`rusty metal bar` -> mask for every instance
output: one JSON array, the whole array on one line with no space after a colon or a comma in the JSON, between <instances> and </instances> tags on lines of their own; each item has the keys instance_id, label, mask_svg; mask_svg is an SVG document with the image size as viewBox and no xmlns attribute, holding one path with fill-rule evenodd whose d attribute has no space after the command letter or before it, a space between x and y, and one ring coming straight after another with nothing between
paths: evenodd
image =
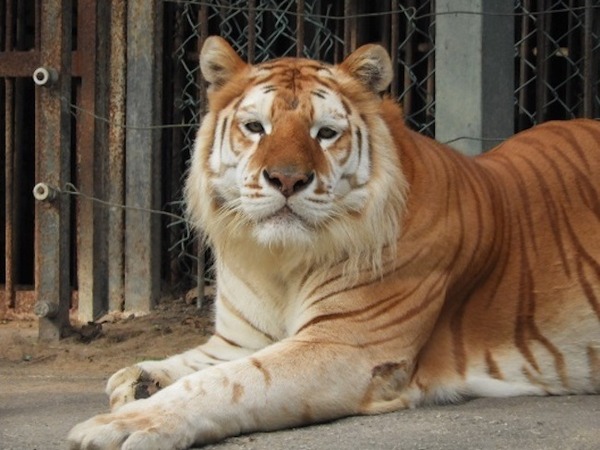
<instances>
[{"instance_id":1,"label":"rusty metal bar","mask_svg":"<svg viewBox=\"0 0 600 450\"><path fill-rule=\"evenodd\" d=\"M303 57L303 52L305 37L304 19L305 9L305 5L304 0L297 0L296 17L296 57Z\"/></svg>"},{"instance_id":2,"label":"rusty metal bar","mask_svg":"<svg viewBox=\"0 0 600 450\"><path fill-rule=\"evenodd\" d=\"M78 306L78 319L83 322L91 321L107 310L107 285L106 268L107 264L106 245L106 211L90 201L77 201L77 254ZM106 101L106 95L101 95L105 83L97 83L96 77L97 65L97 52L101 50L98 45L96 35L98 27L98 8L106 8L106 3L99 4L94 0L78 0L78 38L77 45L80 50L79 67L81 75L78 93L78 105L82 110L103 116L106 114L98 108ZM105 124L96 121L95 117L90 113L77 115L76 127L77 183L81 191L102 198L103 151L98 150L99 134ZM96 103L96 91L99 95ZM102 63L106 58L101 58Z\"/></svg>"},{"instance_id":3,"label":"rusty metal bar","mask_svg":"<svg viewBox=\"0 0 600 450\"><path fill-rule=\"evenodd\" d=\"M162 94L162 35L161 24L163 3L144 0L130 0L127 4L127 62L126 135L125 193L127 205L148 210L148 211L128 209L126 213L125 248L125 308L132 311L149 312L157 302L160 291L160 254L161 244L160 217L149 210L159 210L161 185L160 166L160 130L155 126L161 124L161 110L159 102Z\"/></svg>"},{"instance_id":4,"label":"rusty metal bar","mask_svg":"<svg viewBox=\"0 0 600 450\"><path fill-rule=\"evenodd\" d=\"M333 7L332 12L336 17L335 24L335 36L344 37L345 24L345 20L341 20L336 18L343 14L343 6L342 2L335 2ZM335 39L333 50L333 63L337 64L342 61L345 56L345 41L341 45L338 39Z\"/></svg>"},{"instance_id":5,"label":"rusty metal bar","mask_svg":"<svg viewBox=\"0 0 600 450\"><path fill-rule=\"evenodd\" d=\"M41 4L42 0L35 0L35 6L34 4L35 14L35 25L34 48L38 50L41 46L40 38L41 40Z\"/></svg>"},{"instance_id":6,"label":"rusty metal bar","mask_svg":"<svg viewBox=\"0 0 600 450\"><path fill-rule=\"evenodd\" d=\"M357 31L357 22L356 17L357 5L355 0L344 0L344 47L345 55L347 55L356 49L357 41L356 43Z\"/></svg>"},{"instance_id":7,"label":"rusty metal bar","mask_svg":"<svg viewBox=\"0 0 600 450\"><path fill-rule=\"evenodd\" d=\"M0 52L0 59L1 75L4 77L29 77L39 65L39 52L35 51L7 51L5 52Z\"/></svg>"},{"instance_id":8,"label":"rusty metal bar","mask_svg":"<svg viewBox=\"0 0 600 450\"><path fill-rule=\"evenodd\" d=\"M577 70L572 63L571 59L578 49L578 44L580 40L576 39L576 35L572 32L576 26L575 25L575 20L572 14L567 14L567 28L570 32L567 33L566 51L563 55L561 51L561 56L564 57L566 65L565 70L566 72L565 79L570 81L568 81L565 86L564 102L567 106L568 113L575 114L576 106L578 101L575 89L575 85L572 81L572 78ZM572 9L574 6L574 0L569 0L568 5L568 9Z\"/></svg>"},{"instance_id":9,"label":"rusty metal bar","mask_svg":"<svg viewBox=\"0 0 600 450\"><path fill-rule=\"evenodd\" d=\"M209 6L205 4L201 4L198 13L198 20L200 31L199 38L197 42L197 55L200 55L203 44L208 36L209 16L208 12ZM203 79L201 71L199 69L197 72L196 85L199 86L198 95L200 112L200 116L204 115L208 107L208 101L206 89L206 84Z\"/></svg>"},{"instance_id":10,"label":"rusty metal bar","mask_svg":"<svg viewBox=\"0 0 600 450\"><path fill-rule=\"evenodd\" d=\"M248 46L247 57L248 63L253 64L255 61L256 37L256 0L248 0Z\"/></svg>"},{"instance_id":11,"label":"rusty metal bar","mask_svg":"<svg viewBox=\"0 0 600 450\"><path fill-rule=\"evenodd\" d=\"M197 54L199 55L201 51L202 46L204 42L208 36L209 20L209 6L206 4L201 4L199 8L198 13L199 34L197 42ZM201 71L198 71L197 85L200 86L200 92L197 93L201 96L206 92L203 86L203 81Z\"/></svg>"},{"instance_id":12,"label":"rusty metal bar","mask_svg":"<svg viewBox=\"0 0 600 450\"><path fill-rule=\"evenodd\" d=\"M71 152L71 120L69 104L71 100L71 78L72 4L70 0L43 0L41 7L40 53L41 64L48 68L56 70L59 78L55 84L37 89L36 123L38 124L36 166L37 180L52 186L61 187L70 180ZM36 202L35 241L35 280L38 304L53 306L47 310L53 313L39 318L39 338L43 340L57 340L69 323L70 289L70 199L66 196L58 196L53 201Z\"/></svg>"},{"instance_id":13,"label":"rusty metal bar","mask_svg":"<svg viewBox=\"0 0 600 450\"><path fill-rule=\"evenodd\" d=\"M6 309L14 307L15 298L14 279L14 237L13 233L14 225L14 207L13 203L14 195L14 175L13 171L14 165L14 108L15 104L14 99L14 94L15 80L7 77L5 80L5 295L4 300Z\"/></svg>"},{"instance_id":14,"label":"rusty metal bar","mask_svg":"<svg viewBox=\"0 0 600 450\"><path fill-rule=\"evenodd\" d=\"M5 51L12 51L14 48L13 36L14 34L14 15L13 2L9 1L5 3L5 7L4 18L5 22L4 39Z\"/></svg>"},{"instance_id":15,"label":"rusty metal bar","mask_svg":"<svg viewBox=\"0 0 600 450\"><path fill-rule=\"evenodd\" d=\"M5 308L9 308L14 307L15 298L14 279L14 237L13 233L14 225L14 207L13 203L14 195L14 174L13 170L14 166L14 128L15 124L14 115L15 100L14 96L15 80L7 77L5 80L5 299L4 297ZM12 2L7 2L5 14L5 51L11 51L14 47L13 37L14 31L14 14Z\"/></svg>"},{"instance_id":16,"label":"rusty metal bar","mask_svg":"<svg viewBox=\"0 0 600 450\"><path fill-rule=\"evenodd\" d=\"M185 148L184 129L176 129L167 131L169 157L164 162L164 169L167 174L167 182L164 190L166 199L176 199L181 192L183 160L183 150ZM165 91L165 98L166 102L164 111L165 117L170 117L173 123L185 123L184 106L183 102L185 87L185 69L176 61L167 59L167 65L166 72L172 80L172 88ZM165 35L173 37L167 40L166 51L176 55L180 50L183 56L184 40L187 30L185 24L184 10L190 11L190 5L166 5L168 14L165 21ZM163 266L166 273L167 282L173 285L180 281L181 273L177 255L174 257L169 254L163 261ZM181 241L182 230L180 225L171 228L165 243L165 254ZM193 24L192 29L199 24Z\"/></svg>"},{"instance_id":17,"label":"rusty metal bar","mask_svg":"<svg viewBox=\"0 0 600 450\"><path fill-rule=\"evenodd\" d=\"M40 66L40 52L33 50L31 51L14 51L0 52L0 62L1 72L3 77L30 77L36 68ZM82 75L79 68L80 52L74 51L72 56L71 69L71 73L72 77L77 77Z\"/></svg>"},{"instance_id":18,"label":"rusty metal bar","mask_svg":"<svg viewBox=\"0 0 600 450\"><path fill-rule=\"evenodd\" d=\"M398 55L399 51L399 11L397 7L397 0L390 0L391 5L390 32L390 53L393 70L393 77L391 87L391 94L395 99L398 95L399 75L399 59Z\"/></svg>"},{"instance_id":19,"label":"rusty metal bar","mask_svg":"<svg viewBox=\"0 0 600 450\"><path fill-rule=\"evenodd\" d=\"M208 36L208 23L209 17L208 12L209 6L205 4L201 4L198 13L198 21L200 29L200 38L198 44L198 50L200 50L202 45L204 41Z\"/></svg>"},{"instance_id":20,"label":"rusty metal bar","mask_svg":"<svg viewBox=\"0 0 600 450\"><path fill-rule=\"evenodd\" d=\"M597 84L597 76L594 76L593 67L593 36L592 32L593 18L593 9L592 0L585 0L584 26L583 47L583 117L589 118L593 117L593 87L596 82Z\"/></svg>"},{"instance_id":21,"label":"rusty metal bar","mask_svg":"<svg viewBox=\"0 0 600 450\"><path fill-rule=\"evenodd\" d=\"M202 307L206 291L205 274L206 263L205 256L205 250L202 236L199 236L195 253L197 257L196 280L197 278L197 300L196 305L199 310ZM197 45L197 54L199 55L203 44L208 36L208 5L202 4L198 12L198 21L200 28L200 33ZM206 84L203 80L200 71L198 71L197 87L199 85L199 92L198 92L200 116L204 114L208 107L208 102L206 88Z\"/></svg>"},{"instance_id":22,"label":"rusty metal bar","mask_svg":"<svg viewBox=\"0 0 600 450\"><path fill-rule=\"evenodd\" d=\"M9 319L14 318L18 319L24 316L30 316L34 310L34 306L36 302L36 292L32 289L19 289L15 291L15 308L4 309L0 306L0 318L5 319ZM4 299L5 291L0 289L0 305L5 304L5 297Z\"/></svg>"},{"instance_id":23,"label":"rusty metal bar","mask_svg":"<svg viewBox=\"0 0 600 450\"><path fill-rule=\"evenodd\" d=\"M220 20L219 29L220 33L223 33L224 29L223 24L227 22L228 18L228 14L230 2L226 0L221 0L223 1L218 2L218 6L220 6L219 10L219 14Z\"/></svg>"},{"instance_id":24,"label":"rusty metal bar","mask_svg":"<svg viewBox=\"0 0 600 450\"><path fill-rule=\"evenodd\" d=\"M77 201L75 205L76 213L76 251L78 298L78 319L83 322L94 321L94 278L93 271L95 259L94 233L95 229L94 204L89 201ZM80 191L94 195L94 133L94 117L90 114L78 114L75 124L76 132L76 182ZM95 52L95 36L96 22L95 5L91 5L83 0L78 0L77 33L77 48L86 48L86 54L94 60ZM94 83L95 69L92 65L91 70L87 67L78 87L76 102L81 109L87 112L94 112L93 88L90 96L89 82ZM86 62L80 61L80 68Z\"/></svg>"},{"instance_id":25,"label":"rusty metal bar","mask_svg":"<svg viewBox=\"0 0 600 450\"><path fill-rule=\"evenodd\" d=\"M107 194L108 201L115 204L124 204L124 171L125 155L124 151L125 133L125 98L126 76L126 3L122 1L112 1L110 15L110 45L108 111L110 119L108 133L108 158L107 169L108 173ZM109 311L121 311L124 307L124 216L122 208L110 208L108 219L109 238L108 243L108 305Z\"/></svg>"}]
</instances>

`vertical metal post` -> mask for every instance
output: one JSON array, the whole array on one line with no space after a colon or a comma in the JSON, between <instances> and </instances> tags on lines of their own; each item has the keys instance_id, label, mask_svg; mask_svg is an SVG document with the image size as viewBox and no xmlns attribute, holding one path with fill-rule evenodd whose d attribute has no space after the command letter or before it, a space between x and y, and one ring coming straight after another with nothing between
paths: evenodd
<instances>
[{"instance_id":1,"label":"vertical metal post","mask_svg":"<svg viewBox=\"0 0 600 450\"><path fill-rule=\"evenodd\" d=\"M198 242L196 250L197 258L197 297L196 305L199 310L204 302L206 282L205 281L205 271L206 267L205 252L203 237L199 235L197 242ZM203 44L208 36L208 13L209 5L202 4L198 12L198 22L200 25L200 33L198 41L198 55L199 55ZM199 109L200 121L208 108L208 101L206 89L206 84L203 80L200 71L198 71L197 85L200 87L198 94L199 104Z\"/></svg>"},{"instance_id":2,"label":"vertical metal post","mask_svg":"<svg viewBox=\"0 0 600 450\"><path fill-rule=\"evenodd\" d=\"M511 135L514 128L513 114L514 68L514 18L512 14L512 2L496 2L492 0L436 0L436 138L441 141L448 141L461 137L468 137L452 144L466 154L477 154L495 145L501 140Z\"/></svg>"},{"instance_id":3,"label":"vertical metal post","mask_svg":"<svg viewBox=\"0 0 600 450\"><path fill-rule=\"evenodd\" d=\"M297 0L296 17L296 57L304 57L303 52L305 40L305 33L304 22L305 18L304 15L305 7L304 0Z\"/></svg>"},{"instance_id":4,"label":"vertical metal post","mask_svg":"<svg viewBox=\"0 0 600 450\"><path fill-rule=\"evenodd\" d=\"M56 71L58 75L58 81L52 86L37 88L37 100L36 121L38 125L37 134L36 177L38 182L44 182L51 186L61 187L70 180L71 154L71 117L70 113L71 91L71 66L72 2L68 0L46 0L41 4L40 60L42 65ZM40 314L39 327L39 337L43 340L57 340L65 327L69 325L70 287L70 198L59 195L51 201L36 202L35 241L35 280L37 296L36 311Z\"/></svg>"},{"instance_id":5,"label":"vertical metal post","mask_svg":"<svg viewBox=\"0 0 600 450\"><path fill-rule=\"evenodd\" d=\"M4 308L15 307L14 270L14 206L13 202L14 196L14 155L15 129L16 121L14 120L15 112L15 80L7 77L5 80L5 96L4 100L5 110L5 218L5 287ZM13 50L14 15L12 2L7 2L5 14L5 31L4 42L6 51Z\"/></svg>"},{"instance_id":6,"label":"vertical metal post","mask_svg":"<svg viewBox=\"0 0 600 450\"><path fill-rule=\"evenodd\" d=\"M77 268L78 290L78 319L83 322L92 321L108 309L106 302L107 290L106 268L107 264L106 247L106 211L89 200L79 200L77 204ZM81 76L78 103L82 110L89 112L99 112L97 107L105 101L105 96L101 95L96 103L96 90L100 91L103 85L96 82L97 24L97 5L95 0L78 0L78 34L77 51L79 72ZM78 114L76 124L77 174L78 187L83 192L102 198L102 184L104 151L102 146L97 145L103 123L96 123L95 116L88 114Z\"/></svg>"},{"instance_id":7,"label":"vertical metal post","mask_svg":"<svg viewBox=\"0 0 600 450\"><path fill-rule=\"evenodd\" d=\"M575 113L578 100L575 88L576 84L572 82L568 82L565 87L564 97L564 101L568 111ZM578 51L580 39L579 41L574 33L569 32L566 38L566 54L562 55L568 62L569 60L568 56L574 55ZM565 80L572 80L572 79L577 71L573 64L567 62L565 70ZM573 30L578 19L572 14L568 14L567 21L567 30ZM584 56L585 54L586 39L585 30L585 21L584 23L584 34L583 38ZM573 8L575 0L569 0L568 5L569 10ZM585 91L585 74L584 76L584 93ZM585 61L584 63L584 74L585 72ZM585 104L585 94L583 103ZM560 49L558 51L562 53Z\"/></svg>"},{"instance_id":8,"label":"vertical metal post","mask_svg":"<svg viewBox=\"0 0 600 450\"><path fill-rule=\"evenodd\" d=\"M584 26L583 47L583 117L589 118L593 117L593 102L594 98L593 93L593 87L597 82L597 76L594 78L593 63L593 11L592 0L585 0Z\"/></svg>"},{"instance_id":9,"label":"vertical metal post","mask_svg":"<svg viewBox=\"0 0 600 450\"><path fill-rule=\"evenodd\" d=\"M251 64L255 63L256 37L256 0L248 0L248 41L247 62Z\"/></svg>"},{"instance_id":10,"label":"vertical metal post","mask_svg":"<svg viewBox=\"0 0 600 450\"><path fill-rule=\"evenodd\" d=\"M107 167L108 181L106 190L108 201L115 204L124 204L124 177L125 111L126 63L126 3L120 0L111 1L110 20L110 32L109 92L108 109L110 119L108 133L108 162ZM124 306L124 211L120 208L110 208L108 219L108 288L108 305L109 311L121 311Z\"/></svg>"},{"instance_id":11,"label":"vertical metal post","mask_svg":"<svg viewBox=\"0 0 600 450\"><path fill-rule=\"evenodd\" d=\"M550 29L551 14L547 14L550 9L547 0L538 0L538 8L536 32L536 107L535 119L538 124L545 121L547 115L548 95L547 81L548 73L549 46L547 33L549 33Z\"/></svg>"},{"instance_id":12,"label":"vertical metal post","mask_svg":"<svg viewBox=\"0 0 600 450\"><path fill-rule=\"evenodd\" d=\"M390 37L390 53L392 64L394 71L391 87L391 93L394 98L398 97L398 93L399 63L398 65L399 57L399 20L400 12L398 8L397 0L391 0L390 3L391 10Z\"/></svg>"},{"instance_id":13,"label":"vertical metal post","mask_svg":"<svg viewBox=\"0 0 600 450\"><path fill-rule=\"evenodd\" d=\"M357 4L356 0L344 0L344 45L345 57L356 49L357 43L357 19L356 15L357 9Z\"/></svg>"},{"instance_id":14,"label":"vertical metal post","mask_svg":"<svg viewBox=\"0 0 600 450\"><path fill-rule=\"evenodd\" d=\"M7 77L5 80L5 295L4 300L6 308L14 307L15 296L14 281L14 237L13 233L14 227L14 207L13 203L14 195L14 170L14 142L15 132L14 110L15 104L14 100L15 80Z\"/></svg>"},{"instance_id":15,"label":"vertical metal post","mask_svg":"<svg viewBox=\"0 0 600 450\"><path fill-rule=\"evenodd\" d=\"M160 130L155 127L161 123L160 101L162 88L162 43L161 38L162 2L149 2L145 0L130 0L127 5L127 88L126 111L127 122L126 137L126 204L133 207L147 209L159 209L161 184L160 179ZM128 209L126 213L125 252L125 309L134 311L147 312L156 304L160 291L160 251L161 245L160 220L159 216L148 211Z\"/></svg>"}]
</instances>

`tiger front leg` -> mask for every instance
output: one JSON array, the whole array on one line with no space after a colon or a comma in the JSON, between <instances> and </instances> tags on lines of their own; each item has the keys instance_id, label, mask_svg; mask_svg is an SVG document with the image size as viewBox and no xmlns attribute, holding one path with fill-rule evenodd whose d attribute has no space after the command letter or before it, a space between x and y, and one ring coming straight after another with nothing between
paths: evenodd
<instances>
[{"instance_id":1,"label":"tiger front leg","mask_svg":"<svg viewBox=\"0 0 600 450\"><path fill-rule=\"evenodd\" d=\"M304 341L296 339L281 342L243 359L222 364L184 377L147 399L128 404L111 413L95 417L76 426L71 432L69 438L72 449L98 449L115 448L130 449L187 448L194 444L204 444L247 432L273 430L329 420L359 413L372 412L374 402L393 404L395 409L405 406L398 400L411 366L409 362L391 362L373 361L364 350L338 343Z\"/></svg>"},{"instance_id":2,"label":"tiger front leg","mask_svg":"<svg viewBox=\"0 0 600 450\"><path fill-rule=\"evenodd\" d=\"M119 370L110 377L107 383L106 392L109 397L110 408L113 412L128 402L148 398L181 378L196 372L223 362L238 359L253 352L238 346L232 346L216 334L204 344L196 348L160 361L144 361Z\"/></svg>"}]
</instances>

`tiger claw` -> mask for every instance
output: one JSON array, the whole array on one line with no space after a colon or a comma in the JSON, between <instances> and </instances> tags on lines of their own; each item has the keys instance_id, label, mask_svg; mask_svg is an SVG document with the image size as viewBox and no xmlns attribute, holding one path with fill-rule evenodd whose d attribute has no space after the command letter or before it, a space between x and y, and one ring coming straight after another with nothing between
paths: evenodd
<instances>
[{"instance_id":1,"label":"tiger claw","mask_svg":"<svg viewBox=\"0 0 600 450\"><path fill-rule=\"evenodd\" d=\"M165 372L162 377L138 365L134 365L120 370L110 377L107 383L106 392L110 399L110 406L112 411L115 411L123 405L133 401L150 397L171 383Z\"/></svg>"}]
</instances>

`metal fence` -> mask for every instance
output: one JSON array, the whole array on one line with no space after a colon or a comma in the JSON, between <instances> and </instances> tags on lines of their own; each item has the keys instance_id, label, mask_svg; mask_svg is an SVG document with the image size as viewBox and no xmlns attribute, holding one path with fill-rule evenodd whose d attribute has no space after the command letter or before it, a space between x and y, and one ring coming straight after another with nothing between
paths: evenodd
<instances>
[{"instance_id":1,"label":"metal fence","mask_svg":"<svg viewBox=\"0 0 600 450\"><path fill-rule=\"evenodd\" d=\"M516 26L515 46L516 66L515 104L517 120L515 130L519 131L548 120L581 117L600 117L600 2L587 0L583 1L517 0L515 8Z\"/></svg>"},{"instance_id":2,"label":"metal fence","mask_svg":"<svg viewBox=\"0 0 600 450\"><path fill-rule=\"evenodd\" d=\"M377 41L389 49L396 70L390 93L402 103L409 126L431 136L436 136L436 100L444 97L436 83L436 44L445 37L437 35L439 18L453 16L475 17L488 21L511 18L511 31L495 38L508 43L514 66L507 69L514 77L514 106L495 114L513 119L515 132L545 120L578 117L600 117L600 0L515 0L509 13L441 8L442 0L398 0L365 2L354 0L165 0L149 3L145 0L96 2L92 0L0 0L0 76L4 78L0 88L0 138L5 147L0 183L4 201L0 210L4 230L0 242L5 257L0 263L0 275L4 288L0 293L0 318L29 312L42 300L54 305L57 295L69 298L83 320L90 320L107 311L149 309L158 297L192 288L204 275L203 254L182 216L181 188L196 131L207 103L198 65L199 50L207 35L223 35L250 63L280 56L305 56L335 63L361 44ZM46 88L36 87L30 76L37 67L53 64L68 84ZM36 183L51 181L62 204L35 204L30 193ZM58 240L38 224L48 213L67 235ZM65 268L51 267L48 257L59 247ZM57 17L62 18L50 37L40 25ZM66 176L52 180L51 163L59 164ZM63 292L44 291L44 283L62 285ZM60 270L68 272L67 282Z\"/></svg>"}]
</instances>

